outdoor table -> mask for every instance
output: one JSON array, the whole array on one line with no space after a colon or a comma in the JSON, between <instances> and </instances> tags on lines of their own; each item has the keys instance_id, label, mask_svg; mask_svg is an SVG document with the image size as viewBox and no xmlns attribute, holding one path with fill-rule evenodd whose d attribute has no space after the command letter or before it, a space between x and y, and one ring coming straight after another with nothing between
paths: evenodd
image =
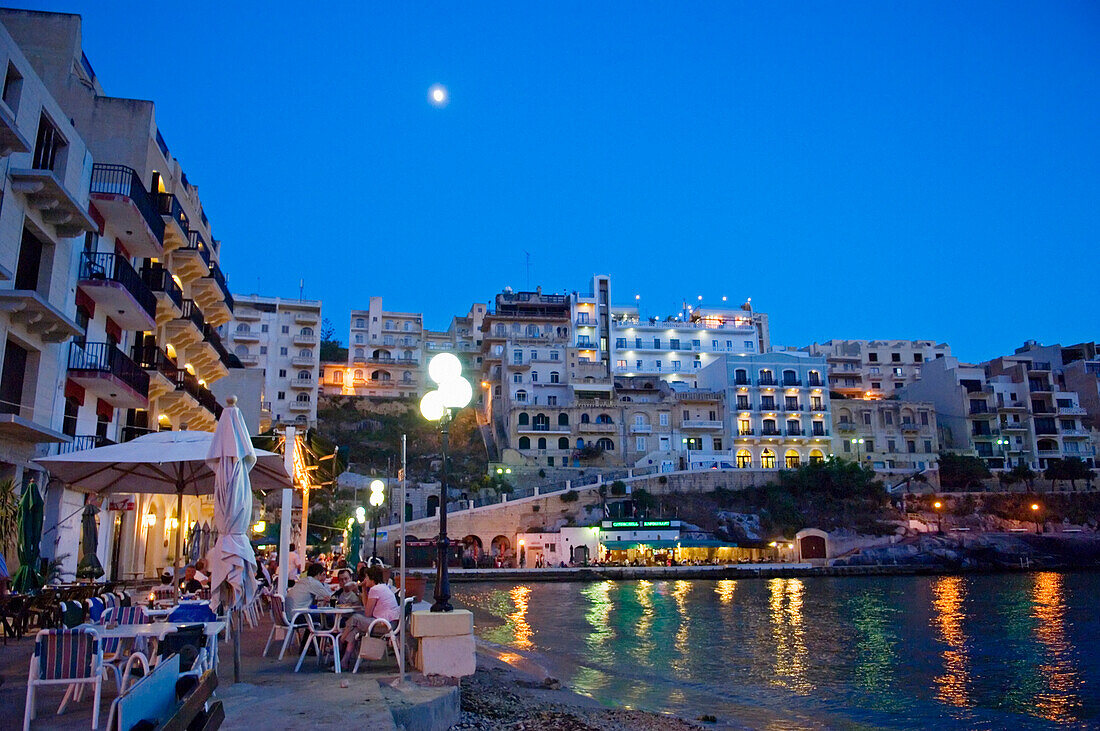
<instances>
[{"instance_id":1,"label":"outdoor table","mask_svg":"<svg viewBox=\"0 0 1100 731\"><path fill-rule=\"evenodd\" d=\"M227 623L223 621L180 623L159 621L150 623L136 624L121 624L109 628L104 625L84 625L90 627L102 638L134 639L143 638L151 638L161 642L167 635L176 631L181 627L198 624L203 624L209 650L212 655L213 666L216 670L218 663L218 644L216 639L217 635L225 630Z\"/></svg>"},{"instance_id":2,"label":"outdoor table","mask_svg":"<svg viewBox=\"0 0 1100 731\"><path fill-rule=\"evenodd\" d=\"M339 622L340 617L350 615L355 613L357 609L353 607L329 606L309 608L308 613L312 615L320 615L322 618L327 617L331 617L333 623ZM320 652L318 652L318 664L320 665L322 657Z\"/></svg>"},{"instance_id":3,"label":"outdoor table","mask_svg":"<svg viewBox=\"0 0 1100 731\"><path fill-rule=\"evenodd\" d=\"M156 619L160 619L166 617L177 608L174 605L169 607L155 608L145 608L144 610L145 614Z\"/></svg>"}]
</instances>

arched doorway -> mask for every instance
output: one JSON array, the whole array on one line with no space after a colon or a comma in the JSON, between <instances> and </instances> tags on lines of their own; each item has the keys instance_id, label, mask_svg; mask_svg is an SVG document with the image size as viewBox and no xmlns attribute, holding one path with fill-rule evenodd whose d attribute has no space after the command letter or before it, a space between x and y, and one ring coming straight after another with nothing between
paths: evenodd
<instances>
[{"instance_id":1,"label":"arched doorway","mask_svg":"<svg viewBox=\"0 0 1100 731\"><path fill-rule=\"evenodd\" d=\"M509 539L501 534L492 539L490 546L490 554L494 561L499 564L503 564L508 558L511 552L511 543Z\"/></svg>"},{"instance_id":2,"label":"arched doorway","mask_svg":"<svg viewBox=\"0 0 1100 731\"><path fill-rule=\"evenodd\" d=\"M426 517L434 517L437 513L439 505L439 497L433 494L428 496L426 502Z\"/></svg>"},{"instance_id":3,"label":"arched doorway","mask_svg":"<svg viewBox=\"0 0 1100 731\"><path fill-rule=\"evenodd\" d=\"M589 560L589 549L587 545L580 544L572 547L570 556L572 563L580 565L587 564Z\"/></svg>"}]
</instances>

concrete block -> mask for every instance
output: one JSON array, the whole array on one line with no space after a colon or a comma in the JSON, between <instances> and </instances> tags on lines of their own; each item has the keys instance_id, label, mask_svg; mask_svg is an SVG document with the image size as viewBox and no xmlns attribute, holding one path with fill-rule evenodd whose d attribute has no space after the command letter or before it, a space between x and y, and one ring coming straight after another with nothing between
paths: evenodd
<instances>
[{"instance_id":1,"label":"concrete block","mask_svg":"<svg viewBox=\"0 0 1100 731\"><path fill-rule=\"evenodd\" d=\"M476 658L474 638L472 634L444 637L425 637L420 640L415 659L415 667L426 675L439 675L449 677L461 677L474 674L476 670Z\"/></svg>"},{"instance_id":2,"label":"concrete block","mask_svg":"<svg viewBox=\"0 0 1100 731\"><path fill-rule=\"evenodd\" d=\"M413 611L410 630L413 637L421 638L428 637L448 637L466 635L473 635L473 615L469 610L456 610L449 612L432 612L428 610Z\"/></svg>"}]
</instances>

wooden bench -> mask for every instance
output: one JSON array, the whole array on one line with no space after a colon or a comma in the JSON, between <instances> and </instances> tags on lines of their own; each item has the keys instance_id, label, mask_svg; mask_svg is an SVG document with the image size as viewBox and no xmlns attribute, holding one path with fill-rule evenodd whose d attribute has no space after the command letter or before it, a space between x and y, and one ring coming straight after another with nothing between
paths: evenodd
<instances>
[{"instance_id":1,"label":"wooden bench","mask_svg":"<svg viewBox=\"0 0 1100 731\"><path fill-rule=\"evenodd\" d=\"M162 660L146 677L140 679L124 691L112 704L108 731L127 731L140 721L152 721L159 731L184 731L204 709L217 686L217 675L212 671L206 671L183 699L177 702L176 687L180 672L179 655L172 655ZM208 717L203 729L212 731L221 727L225 717L222 701L214 701L207 710Z\"/></svg>"}]
</instances>

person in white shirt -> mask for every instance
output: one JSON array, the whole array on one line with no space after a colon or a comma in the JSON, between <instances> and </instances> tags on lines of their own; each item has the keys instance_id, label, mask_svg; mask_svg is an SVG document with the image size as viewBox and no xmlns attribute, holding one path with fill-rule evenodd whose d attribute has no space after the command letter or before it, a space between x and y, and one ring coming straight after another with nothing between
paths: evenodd
<instances>
[{"instance_id":1,"label":"person in white shirt","mask_svg":"<svg viewBox=\"0 0 1100 731\"><path fill-rule=\"evenodd\" d=\"M303 568L302 559L296 551L296 545L292 543L289 547L289 553L286 561L288 582L293 582L297 580Z\"/></svg>"},{"instance_id":2,"label":"person in white shirt","mask_svg":"<svg viewBox=\"0 0 1100 731\"><path fill-rule=\"evenodd\" d=\"M394 592L385 584L381 567L371 566L366 569L361 596L363 614L353 614L347 621L341 640L343 647L342 653L346 655L352 648L357 647L358 640L375 619L384 619L393 627L397 626L401 616L401 611ZM372 635L383 635L389 630L380 623L372 630Z\"/></svg>"},{"instance_id":3,"label":"person in white shirt","mask_svg":"<svg viewBox=\"0 0 1100 731\"><path fill-rule=\"evenodd\" d=\"M292 619L296 612L308 609L318 599L326 600L332 595L329 587L318 578L326 572L322 564L311 564L306 571L306 576L302 577L288 590L286 598L286 613L288 619Z\"/></svg>"}]
</instances>

